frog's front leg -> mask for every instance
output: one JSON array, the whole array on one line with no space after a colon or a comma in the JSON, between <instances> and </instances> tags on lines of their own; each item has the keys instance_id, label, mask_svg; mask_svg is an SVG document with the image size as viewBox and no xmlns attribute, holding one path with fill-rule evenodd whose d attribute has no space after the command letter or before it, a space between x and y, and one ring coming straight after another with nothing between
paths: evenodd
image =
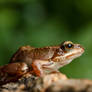
<instances>
[{"instance_id":1,"label":"frog's front leg","mask_svg":"<svg viewBox=\"0 0 92 92\"><path fill-rule=\"evenodd\" d=\"M45 71L49 71L46 73L59 73L59 71L56 66L55 63L56 62L50 61L49 62L42 65L42 67Z\"/></svg>"},{"instance_id":2,"label":"frog's front leg","mask_svg":"<svg viewBox=\"0 0 92 92\"><path fill-rule=\"evenodd\" d=\"M33 69L33 71L35 74L36 75L40 77L44 76L43 69L42 71L42 66L41 62L44 62L41 60L34 60L31 65Z\"/></svg>"}]
</instances>

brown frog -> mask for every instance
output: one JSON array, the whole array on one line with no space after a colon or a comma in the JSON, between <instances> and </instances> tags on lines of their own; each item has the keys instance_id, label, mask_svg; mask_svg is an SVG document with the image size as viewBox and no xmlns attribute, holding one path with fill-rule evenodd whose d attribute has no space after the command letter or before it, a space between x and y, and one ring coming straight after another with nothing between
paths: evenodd
<instances>
[{"instance_id":1,"label":"brown frog","mask_svg":"<svg viewBox=\"0 0 92 92\"><path fill-rule=\"evenodd\" d=\"M2 74L2 76L9 75L7 76L11 75L15 75L15 77L14 76L13 80L17 78L16 77L19 77L27 73L28 72L29 72L36 75L36 76L41 77L45 75L46 74L53 72L58 72L58 70L59 68L64 66L65 65L69 64L72 60L82 55L84 51L84 48L79 44L75 44L70 41L65 41L59 45L55 46L51 46L42 48L36 48L28 46L23 46L18 49L18 50L12 57L9 64L6 65L1 67L0 69L1 71L0 75ZM1 73L3 72L3 74ZM10 79L9 81L11 81Z\"/></svg>"}]
</instances>

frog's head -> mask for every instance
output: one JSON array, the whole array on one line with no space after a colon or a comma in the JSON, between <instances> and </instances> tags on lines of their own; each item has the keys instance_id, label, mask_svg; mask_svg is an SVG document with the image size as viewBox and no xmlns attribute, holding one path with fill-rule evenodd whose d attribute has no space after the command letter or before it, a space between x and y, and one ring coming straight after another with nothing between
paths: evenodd
<instances>
[{"instance_id":1,"label":"frog's head","mask_svg":"<svg viewBox=\"0 0 92 92\"><path fill-rule=\"evenodd\" d=\"M60 47L58 48L53 59L53 60L57 62L60 61L62 63L64 63L68 64L69 63L74 59L82 55L84 51L84 48L79 44L74 44L73 42L69 41L63 41L65 42L61 43Z\"/></svg>"}]
</instances>

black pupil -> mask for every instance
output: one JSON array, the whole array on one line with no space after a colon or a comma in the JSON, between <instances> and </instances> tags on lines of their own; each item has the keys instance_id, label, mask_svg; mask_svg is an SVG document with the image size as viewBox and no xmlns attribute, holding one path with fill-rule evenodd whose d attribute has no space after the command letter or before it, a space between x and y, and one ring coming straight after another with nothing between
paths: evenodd
<instances>
[{"instance_id":1,"label":"black pupil","mask_svg":"<svg viewBox=\"0 0 92 92\"><path fill-rule=\"evenodd\" d=\"M71 44L68 44L67 47L70 48L74 45Z\"/></svg>"}]
</instances>

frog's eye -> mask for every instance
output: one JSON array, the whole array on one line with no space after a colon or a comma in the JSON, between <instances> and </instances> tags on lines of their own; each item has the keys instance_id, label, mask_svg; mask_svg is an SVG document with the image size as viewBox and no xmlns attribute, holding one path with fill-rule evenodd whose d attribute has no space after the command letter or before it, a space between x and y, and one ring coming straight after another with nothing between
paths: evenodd
<instances>
[{"instance_id":1,"label":"frog's eye","mask_svg":"<svg viewBox=\"0 0 92 92\"><path fill-rule=\"evenodd\" d=\"M61 44L61 49L66 51L71 49L75 46L74 45L71 41L66 41Z\"/></svg>"},{"instance_id":2,"label":"frog's eye","mask_svg":"<svg viewBox=\"0 0 92 92\"><path fill-rule=\"evenodd\" d=\"M71 49L69 48L73 48L73 44L69 43L65 45L65 47Z\"/></svg>"}]
</instances>

